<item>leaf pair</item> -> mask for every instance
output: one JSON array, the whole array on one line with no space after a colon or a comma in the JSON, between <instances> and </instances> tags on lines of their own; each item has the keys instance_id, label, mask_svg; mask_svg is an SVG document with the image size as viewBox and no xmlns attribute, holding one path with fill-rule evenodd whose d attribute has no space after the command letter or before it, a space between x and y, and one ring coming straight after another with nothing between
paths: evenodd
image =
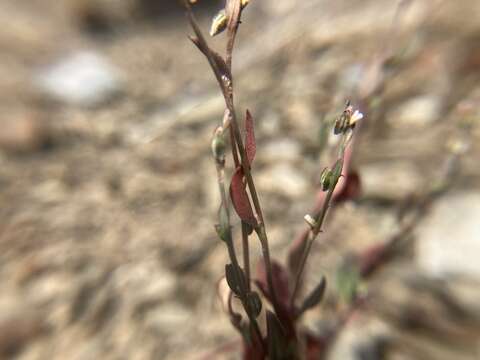
<instances>
[{"instance_id":1,"label":"leaf pair","mask_svg":"<svg viewBox=\"0 0 480 360\"><path fill-rule=\"evenodd\" d=\"M257 292L253 291L248 291L245 289L248 289L246 276L243 271L240 267L235 268L234 264L227 264L225 267L225 274L226 280L230 288L234 294L238 297L242 298L242 292L246 290L246 294L245 305L249 308L247 309L254 317L258 317L261 312L262 308L262 303L260 298Z\"/></svg>"},{"instance_id":2,"label":"leaf pair","mask_svg":"<svg viewBox=\"0 0 480 360\"><path fill-rule=\"evenodd\" d=\"M233 206L240 219L254 228L258 225L247 192L244 171L240 165L235 171L232 177L230 188L230 194ZM256 147L253 118L247 109L245 124L246 131L245 140L245 153L249 167L251 165L256 155Z\"/></svg>"}]
</instances>

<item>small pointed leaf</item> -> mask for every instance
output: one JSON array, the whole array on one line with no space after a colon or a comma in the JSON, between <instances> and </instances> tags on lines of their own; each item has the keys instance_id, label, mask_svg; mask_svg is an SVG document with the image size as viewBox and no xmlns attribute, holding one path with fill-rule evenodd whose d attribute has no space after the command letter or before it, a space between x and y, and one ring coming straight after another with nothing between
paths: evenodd
<instances>
[{"instance_id":1,"label":"small pointed leaf","mask_svg":"<svg viewBox=\"0 0 480 360\"><path fill-rule=\"evenodd\" d=\"M247 293L247 299L249 308L254 317L258 317L260 315L262 308L262 303L260 297L258 293L254 291Z\"/></svg>"},{"instance_id":2,"label":"small pointed leaf","mask_svg":"<svg viewBox=\"0 0 480 360\"><path fill-rule=\"evenodd\" d=\"M227 27L229 32L233 32L237 26L240 19L241 5L241 1L233 0L227 0L225 10L228 21Z\"/></svg>"},{"instance_id":3,"label":"small pointed leaf","mask_svg":"<svg viewBox=\"0 0 480 360\"><path fill-rule=\"evenodd\" d=\"M361 180L359 174L355 170L351 170L346 176L343 183L341 187L336 186L340 190L334 194L334 198L337 203L354 199L359 197L361 193Z\"/></svg>"},{"instance_id":4,"label":"small pointed leaf","mask_svg":"<svg viewBox=\"0 0 480 360\"><path fill-rule=\"evenodd\" d=\"M230 194L234 208L241 220L242 220L251 226L256 228L257 224L246 190L246 187L243 181L243 170L239 166L232 177L230 188Z\"/></svg>"},{"instance_id":5,"label":"small pointed leaf","mask_svg":"<svg viewBox=\"0 0 480 360\"><path fill-rule=\"evenodd\" d=\"M283 304L288 304L290 296L288 280L288 275L284 267L276 261L272 259L271 264L271 268L274 288L279 301ZM257 270L257 284L264 295L267 299L271 301L271 295L269 290L268 283L266 268L265 264L263 260L258 263Z\"/></svg>"},{"instance_id":6,"label":"small pointed leaf","mask_svg":"<svg viewBox=\"0 0 480 360\"><path fill-rule=\"evenodd\" d=\"M218 214L219 222L215 227L216 231L218 235L222 241L229 242L231 239L231 230L230 226L227 212L225 206L222 204L220 207Z\"/></svg>"},{"instance_id":7,"label":"small pointed leaf","mask_svg":"<svg viewBox=\"0 0 480 360\"><path fill-rule=\"evenodd\" d=\"M307 297L304 301L299 311L299 314L301 314L307 310L312 308L316 306L322 299L325 293L326 287L326 280L324 276L320 282L314 289Z\"/></svg>"},{"instance_id":8,"label":"small pointed leaf","mask_svg":"<svg viewBox=\"0 0 480 360\"><path fill-rule=\"evenodd\" d=\"M246 126L245 147L246 153L248 161L249 164L252 165L256 152L256 144L254 130L254 123L253 118L248 109L246 112L245 128Z\"/></svg>"},{"instance_id":9,"label":"small pointed leaf","mask_svg":"<svg viewBox=\"0 0 480 360\"><path fill-rule=\"evenodd\" d=\"M242 287L242 282L246 285L246 281L245 276L241 268L239 266L236 270L234 265L232 264L226 264L225 267L225 276L228 284L233 293L238 296L240 295Z\"/></svg>"},{"instance_id":10,"label":"small pointed leaf","mask_svg":"<svg viewBox=\"0 0 480 360\"><path fill-rule=\"evenodd\" d=\"M359 284L360 282L360 274L357 266L352 259L347 259L344 264L341 265L337 271L336 276L337 289L340 297L345 303L349 304L356 298Z\"/></svg>"}]
</instances>

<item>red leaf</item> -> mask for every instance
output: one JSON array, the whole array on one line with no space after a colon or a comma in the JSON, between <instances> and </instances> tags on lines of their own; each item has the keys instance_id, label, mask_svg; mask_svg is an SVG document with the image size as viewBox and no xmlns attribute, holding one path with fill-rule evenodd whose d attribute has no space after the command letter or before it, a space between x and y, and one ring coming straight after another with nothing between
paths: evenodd
<instances>
[{"instance_id":1,"label":"red leaf","mask_svg":"<svg viewBox=\"0 0 480 360\"><path fill-rule=\"evenodd\" d=\"M274 260L272 260L272 272L273 284L278 302L278 308L275 309L275 313L282 324L284 328L286 337L292 339L296 338L296 330L295 330L293 309L290 308L290 295L288 279L288 274L284 267ZM265 265L263 259L258 263L257 270L257 277L255 281L256 284L266 298L272 303L272 300L269 289Z\"/></svg>"},{"instance_id":2,"label":"red leaf","mask_svg":"<svg viewBox=\"0 0 480 360\"><path fill-rule=\"evenodd\" d=\"M320 336L320 337L315 336L309 333L305 334L306 340L306 360L312 360L323 359L328 348L329 344L328 338Z\"/></svg>"},{"instance_id":3,"label":"red leaf","mask_svg":"<svg viewBox=\"0 0 480 360\"><path fill-rule=\"evenodd\" d=\"M246 126L245 147L246 153L249 165L251 166L255 156L256 152L256 144L254 130L254 123L253 118L248 109L246 112L245 128Z\"/></svg>"},{"instance_id":4,"label":"red leaf","mask_svg":"<svg viewBox=\"0 0 480 360\"><path fill-rule=\"evenodd\" d=\"M343 185L340 189L339 192L335 194L335 202L337 203L357 198L361 192L361 183L359 174L355 170L351 170L346 176L344 180Z\"/></svg>"},{"instance_id":5,"label":"red leaf","mask_svg":"<svg viewBox=\"0 0 480 360\"><path fill-rule=\"evenodd\" d=\"M261 341L253 330L250 334L252 336L251 340L253 341L249 342L243 341L243 360L265 360L266 356L266 355L262 347Z\"/></svg>"},{"instance_id":6,"label":"red leaf","mask_svg":"<svg viewBox=\"0 0 480 360\"><path fill-rule=\"evenodd\" d=\"M383 262L387 261L387 257L389 256L388 249L384 244L376 244L366 249L359 257L359 270L361 275L365 278L371 275Z\"/></svg>"},{"instance_id":7,"label":"red leaf","mask_svg":"<svg viewBox=\"0 0 480 360\"><path fill-rule=\"evenodd\" d=\"M232 177L230 188L230 194L232 201L233 206L238 215L243 221L252 226L256 228L257 224L246 190L246 186L243 181L244 175L241 167L238 167Z\"/></svg>"},{"instance_id":8,"label":"red leaf","mask_svg":"<svg viewBox=\"0 0 480 360\"><path fill-rule=\"evenodd\" d=\"M290 296L288 280L288 275L286 271L283 266L274 260L272 260L271 263L272 267L272 271L273 285L278 299L282 304L287 305L289 301ZM267 299L271 300L271 296L269 290L266 269L265 264L263 260L258 263L257 270L257 284Z\"/></svg>"}]
</instances>

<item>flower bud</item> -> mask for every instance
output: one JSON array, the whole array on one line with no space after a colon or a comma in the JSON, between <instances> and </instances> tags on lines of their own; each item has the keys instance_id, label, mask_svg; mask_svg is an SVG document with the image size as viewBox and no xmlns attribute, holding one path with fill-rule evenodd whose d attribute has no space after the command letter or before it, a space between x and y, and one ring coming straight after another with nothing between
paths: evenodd
<instances>
[{"instance_id":1,"label":"flower bud","mask_svg":"<svg viewBox=\"0 0 480 360\"><path fill-rule=\"evenodd\" d=\"M215 159L218 164L223 164L225 160L225 151L226 145L223 133L223 129L220 125L215 131L211 144L211 147L213 155Z\"/></svg>"},{"instance_id":2,"label":"flower bud","mask_svg":"<svg viewBox=\"0 0 480 360\"><path fill-rule=\"evenodd\" d=\"M333 177L333 173L331 169L327 167L328 168L324 168L321 174L320 180L321 186L322 191L327 191L330 187L332 183Z\"/></svg>"},{"instance_id":3,"label":"flower bud","mask_svg":"<svg viewBox=\"0 0 480 360\"><path fill-rule=\"evenodd\" d=\"M215 225L215 229L220 239L225 242L229 242L231 239L231 231L228 214L224 204L222 203L219 209L218 213L218 217L219 223Z\"/></svg>"},{"instance_id":4,"label":"flower bud","mask_svg":"<svg viewBox=\"0 0 480 360\"><path fill-rule=\"evenodd\" d=\"M335 121L334 134L346 133L347 129L353 129L356 123L363 118L364 115L358 110L353 111L353 107L351 106L349 101L347 101L346 106L343 112Z\"/></svg>"},{"instance_id":5,"label":"flower bud","mask_svg":"<svg viewBox=\"0 0 480 360\"><path fill-rule=\"evenodd\" d=\"M355 110L355 111L350 118L349 125L351 127L353 127L356 123L357 122L362 119L364 115L360 112L357 110Z\"/></svg>"},{"instance_id":6,"label":"flower bud","mask_svg":"<svg viewBox=\"0 0 480 360\"><path fill-rule=\"evenodd\" d=\"M316 221L315 220L310 214L306 214L304 217L305 222L313 229L316 225Z\"/></svg>"},{"instance_id":7,"label":"flower bud","mask_svg":"<svg viewBox=\"0 0 480 360\"><path fill-rule=\"evenodd\" d=\"M210 36L215 36L219 34L225 30L227 26L228 22L228 18L226 15L225 9L222 9L216 14L212 20L210 31Z\"/></svg>"}]
</instances>

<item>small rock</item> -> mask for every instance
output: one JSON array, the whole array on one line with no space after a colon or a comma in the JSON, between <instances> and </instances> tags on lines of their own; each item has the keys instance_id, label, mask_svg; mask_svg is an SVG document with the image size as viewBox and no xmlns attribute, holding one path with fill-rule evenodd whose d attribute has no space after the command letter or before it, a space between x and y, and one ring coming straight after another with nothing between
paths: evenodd
<instances>
[{"instance_id":1,"label":"small rock","mask_svg":"<svg viewBox=\"0 0 480 360\"><path fill-rule=\"evenodd\" d=\"M260 188L264 191L274 192L289 197L298 197L306 193L309 189L309 183L306 178L299 173L294 167L288 164L277 164L265 170L257 176L257 181Z\"/></svg>"},{"instance_id":2,"label":"small rock","mask_svg":"<svg viewBox=\"0 0 480 360\"><path fill-rule=\"evenodd\" d=\"M421 187L423 183L422 178L413 164L406 162L380 162L378 163L366 164L360 168L360 176L362 184L362 192L363 196L385 199L394 201L399 200L412 193Z\"/></svg>"},{"instance_id":3,"label":"small rock","mask_svg":"<svg viewBox=\"0 0 480 360\"><path fill-rule=\"evenodd\" d=\"M439 117L440 104L440 100L437 96L427 95L425 96L420 96L409 100L400 105L398 108L393 110L387 117L388 121L394 126L427 126L431 124Z\"/></svg>"},{"instance_id":4,"label":"small rock","mask_svg":"<svg viewBox=\"0 0 480 360\"><path fill-rule=\"evenodd\" d=\"M47 331L47 324L38 315L26 314L20 315L5 319L0 319L0 358L10 358L23 348L26 345Z\"/></svg>"},{"instance_id":5,"label":"small rock","mask_svg":"<svg viewBox=\"0 0 480 360\"><path fill-rule=\"evenodd\" d=\"M300 158L301 154L301 150L300 145L294 140L287 138L272 141L264 146L262 146L262 150L259 157L264 161L268 163L276 163L279 161L295 162Z\"/></svg>"},{"instance_id":6,"label":"small rock","mask_svg":"<svg viewBox=\"0 0 480 360\"><path fill-rule=\"evenodd\" d=\"M0 148L12 152L29 152L38 150L47 145L49 140L49 132L45 123L33 115L17 114L2 122L2 130L0 133Z\"/></svg>"},{"instance_id":7,"label":"small rock","mask_svg":"<svg viewBox=\"0 0 480 360\"><path fill-rule=\"evenodd\" d=\"M435 204L427 218L421 223L417 230L417 260L419 264L425 271L434 276L443 277L449 275L462 275L480 279L480 263L477 258L480 253L480 228L479 224L480 212L480 192L464 192L450 193Z\"/></svg>"},{"instance_id":8,"label":"small rock","mask_svg":"<svg viewBox=\"0 0 480 360\"><path fill-rule=\"evenodd\" d=\"M121 83L118 71L112 67L106 59L96 53L87 51L81 51L73 54L48 67L40 72L35 79L35 85L43 92L50 97L58 101L72 105L88 107L96 106L109 100L120 91L120 87Z\"/></svg>"}]
</instances>

